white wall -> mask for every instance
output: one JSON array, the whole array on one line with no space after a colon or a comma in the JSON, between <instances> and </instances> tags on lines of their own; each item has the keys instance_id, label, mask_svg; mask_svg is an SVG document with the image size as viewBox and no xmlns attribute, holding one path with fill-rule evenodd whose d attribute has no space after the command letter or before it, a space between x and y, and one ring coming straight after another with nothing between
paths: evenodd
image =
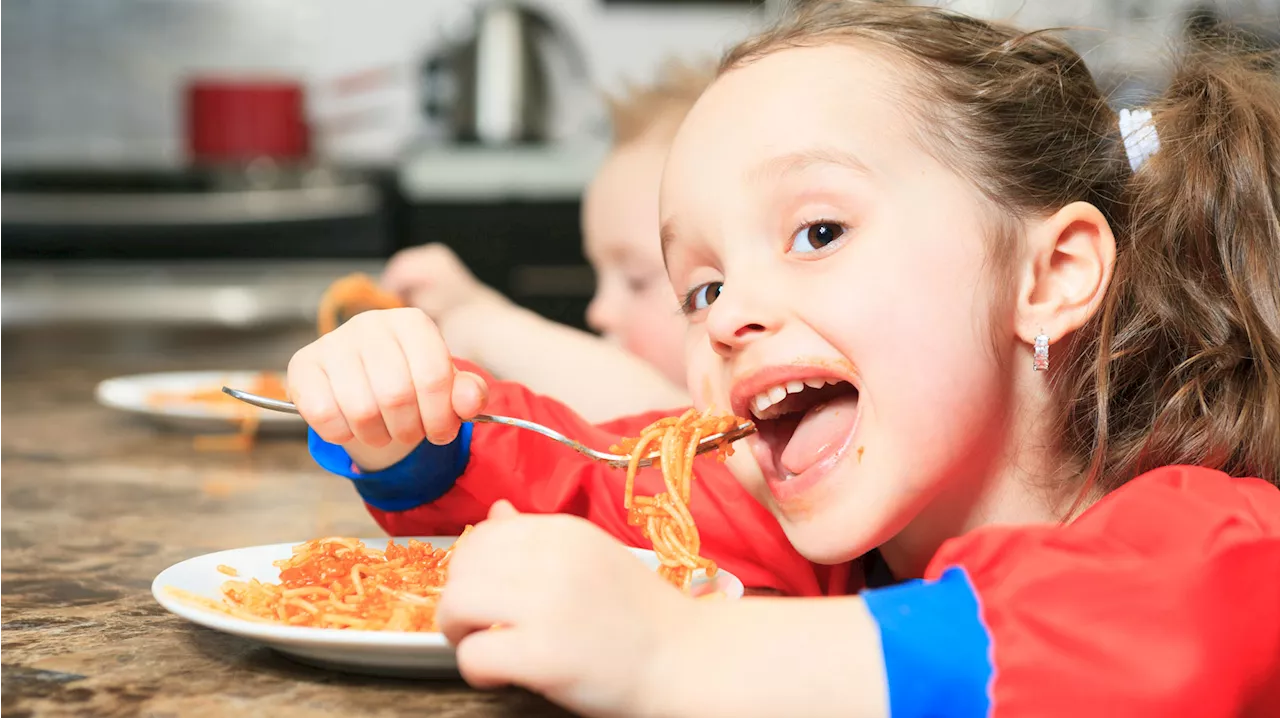
<instances>
[{"instance_id":1,"label":"white wall","mask_svg":"<svg viewBox=\"0 0 1280 718\"><path fill-rule=\"evenodd\" d=\"M321 124L336 112L360 107L375 111L378 123L321 144L339 157L387 158L419 129L415 67L426 51L466 20L472 0L3 0L3 162L6 167L35 164L177 165L182 162L181 86L190 73L270 72L294 74L316 84L312 108ZM560 13L584 46L599 86L613 89L626 79L645 80L665 57L710 57L755 28L761 19L744 9L722 6L604 6L595 0L530 0ZM1070 36L1094 67L1115 67L1140 75L1155 72L1186 9L1203 0L946 0L945 4L983 16L1009 18L1028 28L1061 25L1099 27L1099 31L1078 30ZM345 72L382 65L399 68L398 80L385 92L337 104L322 82ZM1254 16L1280 23L1280 0L1216 0L1235 16Z\"/></svg>"},{"instance_id":2,"label":"white wall","mask_svg":"<svg viewBox=\"0 0 1280 718\"><path fill-rule=\"evenodd\" d=\"M312 106L320 123L337 113L360 107L377 112L377 124L323 144L338 155L385 157L418 129L417 65L428 50L465 24L471 2L445 0L3 0L3 160L6 167L35 164L174 165L182 163L182 83L191 73L273 73L300 76L313 84ZM627 79L644 80L666 56L712 56L753 28L752 12L740 8L708 6L683 8L605 7L592 0L538 0L534 3L558 13L582 43L599 87L612 88ZM396 82L386 91L338 103L324 81L349 72L379 65L397 68Z\"/></svg>"}]
</instances>

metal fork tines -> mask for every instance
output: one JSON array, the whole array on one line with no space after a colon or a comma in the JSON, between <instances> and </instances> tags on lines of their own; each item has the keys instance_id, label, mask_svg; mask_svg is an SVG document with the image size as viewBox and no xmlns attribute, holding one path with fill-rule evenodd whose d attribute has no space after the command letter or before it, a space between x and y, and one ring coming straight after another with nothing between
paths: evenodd
<instances>
[{"instance_id":1,"label":"metal fork tines","mask_svg":"<svg viewBox=\"0 0 1280 718\"><path fill-rule=\"evenodd\" d=\"M489 414L478 414L469 420L476 423L491 423L507 425L535 432L565 445L586 456L619 468L628 466L631 460L630 456L598 451L543 425L523 419ZM755 426L750 422L744 422L729 430L709 435L700 440L696 453L701 454L716 449L723 444L737 441L755 432ZM280 412L298 414L296 406L290 402L261 396L224 386L223 392L243 402L265 409ZM658 451L641 458L638 466L645 467L661 459Z\"/></svg>"}]
</instances>

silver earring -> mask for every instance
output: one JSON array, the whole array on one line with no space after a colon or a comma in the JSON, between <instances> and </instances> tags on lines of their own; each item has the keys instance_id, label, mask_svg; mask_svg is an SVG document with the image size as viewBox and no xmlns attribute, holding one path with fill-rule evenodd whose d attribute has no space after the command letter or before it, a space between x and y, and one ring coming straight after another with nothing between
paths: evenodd
<instances>
[{"instance_id":1,"label":"silver earring","mask_svg":"<svg viewBox=\"0 0 1280 718\"><path fill-rule=\"evenodd\" d=\"M1035 337L1034 342L1034 348L1033 369L1036 371L1047 371L1049 368L1049 338L1046 334L1042 333Z\"/></svg>"}]
</instances>

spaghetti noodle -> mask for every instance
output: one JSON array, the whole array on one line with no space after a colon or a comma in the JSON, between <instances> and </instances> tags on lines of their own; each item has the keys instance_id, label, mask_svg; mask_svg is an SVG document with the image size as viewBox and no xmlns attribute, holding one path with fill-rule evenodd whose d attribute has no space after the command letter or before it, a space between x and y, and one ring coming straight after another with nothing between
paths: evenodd
<instances>
[{"instance_id":1,"label":"spaghetti noodle","mask_svg":"<svg viewBox=\"0 0 1280 718\"><path fill-rule=\"evenodd\" d=\"M223 450L246 451L252 447L259 427L261 410L237 400L224 393L221 383L194 391L154 393L148 397L148 402L154 406L196 404L220 408L233 415L230 420L238 425L238 433L231 435L219 435L197 436L194 441L195 449L203 451L214 451ZM246 390L259 395L284 400L288 399L286 387L282 376L272 372L263 372L256 375Z\"/></svg>"},{"instance_id":2,"label":"spaghetti noodle","mask_svg":"<svg viewBox=\"0 0 1280 718\"><path fill-rule=\"evenodd\" d=\"M445 582L452 548L444 549L411 539L403 546L390 541L384 551L371 549L355 538L326 537L294 546L292 557L273 563L280 570L279 583L235 580L223 582L221 602L169 587L173 594L204 607L250 621L323 628L421 632L438 631L435 619L437 601ZM466 536L469 527L458 540Z\"/></svg>"},{"instance_id":3,"label":"spaghetti noodle","mask_svg":"<svg viewBox=\"0 0 1280 718\"><path fill-rule=\"evenodd\" d=\"M688 507L691 497L694 461L700 440L706 436L730 430L744 421L735 416L714 416L691 409L680 416L661 419L646 427L638 438L625 440L611 451L630 455L624 491L624 503L630 525L642 527L642 533L651 543L660 562L659 575L688 594L695 570L704 569L709 577L717 570L714 562L700 555L700 536ZM666 492L653 496L634 496L634 486L640 460L652 451L656 444L660 451L660 461ZM733 452L732 445L725 443L718 447L717 458L723 461Z\"/></svg>"},{"instance_id":4,"label":"spaghetti noodle","mask_svg":"<svg viewBox=\"0 0 1280 718\"><path fill-rule=\"evenodd\" d=\"M334 330L345 321L356 314L370 310L399 308L406 305L396 296L379 288L369 276L361 273L356 273L341 278L332 283L321 298L317 314L317 332L322 336Z\"/></svg>"}]
</instances>

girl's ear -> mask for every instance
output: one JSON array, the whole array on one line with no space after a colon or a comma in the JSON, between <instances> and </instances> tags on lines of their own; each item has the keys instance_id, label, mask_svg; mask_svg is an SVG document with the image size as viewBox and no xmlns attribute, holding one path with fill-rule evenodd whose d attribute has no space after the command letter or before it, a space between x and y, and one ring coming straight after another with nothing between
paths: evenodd
<instances>
[{"instance_id":1,"label":"girl's ear","mask_svg":"<svg viewBox=\"0 0 1280 718\"><path fill-rule=\"evenodd\" d=\"M1037 335L1046 334L1056 342L1085 324L1100 306L1113 272L1116 251L1114 234L1102 213L1090 203L1074 201L1049 217L1029 223L1026 234L1028 252L1019 274L1016 312L1018 336L1030 346Z\"/></svg>"}]
</instances>

